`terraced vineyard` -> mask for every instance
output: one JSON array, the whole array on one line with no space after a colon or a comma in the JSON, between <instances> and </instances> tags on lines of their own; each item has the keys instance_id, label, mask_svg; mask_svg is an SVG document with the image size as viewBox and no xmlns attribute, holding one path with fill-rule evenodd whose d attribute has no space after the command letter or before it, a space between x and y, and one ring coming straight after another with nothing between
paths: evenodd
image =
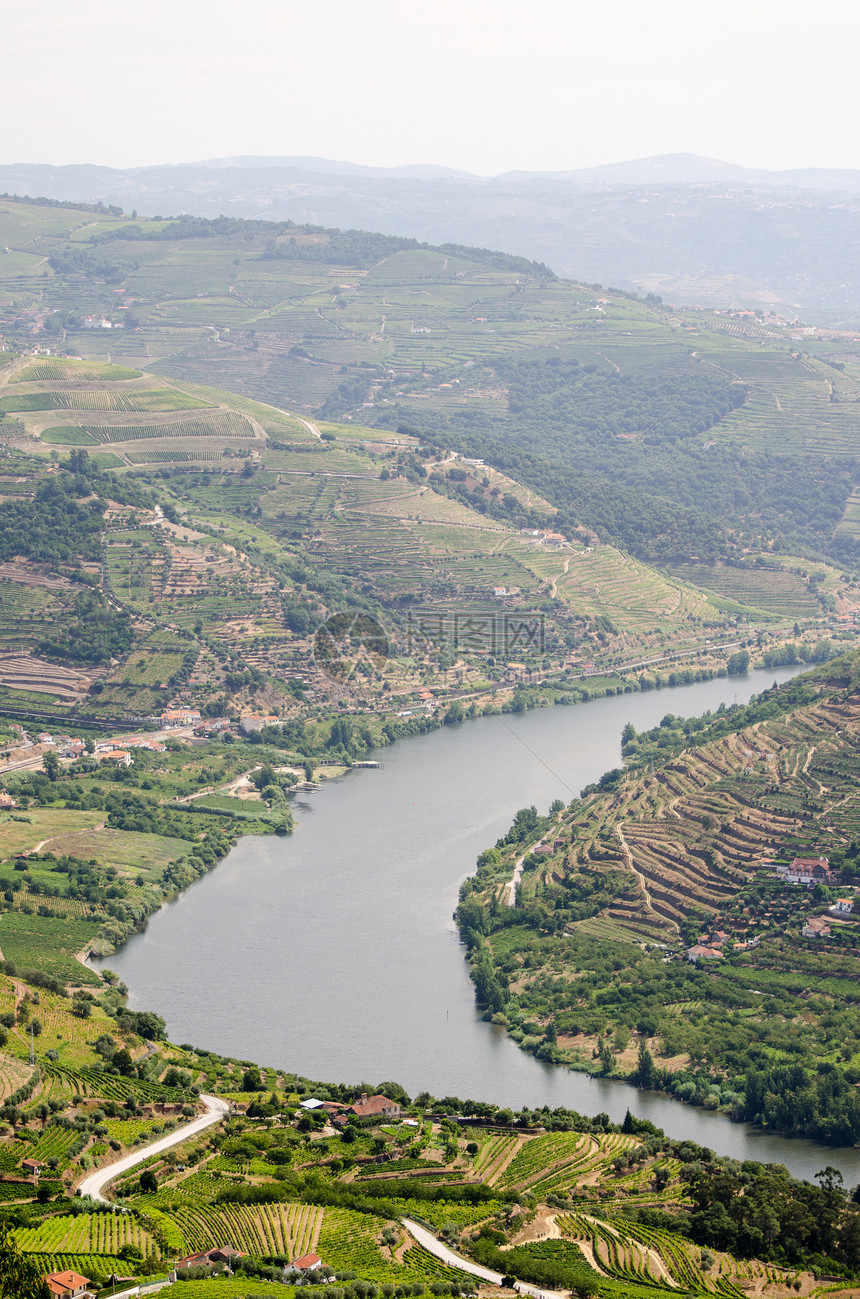
<instances>
[{"instance_id":1,"label":"terraced vineyard","mask_svg":"<svg viewBox=\"0 0 860 1299\"><path fill-rule=\"evenodd\" d=\"M124 366L103 363L75 360L67 358L54 357L39 359L15 372L8 381L13 384L46 381L103 381L108 382L141 378L141 371Z\"/></svg>"},{"instance_id":2,"label":"terraced vineyard","mask_svg":"<svg viewBox=\"0 0 860 1299\"><path fill-rule=\"evenodd\" d=\"M124 1245L135 1246L144 1256L152 1254L158 1256L159 1251L153 1236L142 1227L134 1215L106 1212L49 1219L35 1228L19 1229L15 1234L17 1245L28 1253L46 1254L52 1256L117 1255Z\"/></svg>"},{"instance_id":3,"label":"terraced vineyard","mask_svg":"<svg viewBox=\"0 0 860 1299\"><path fill-rule=\"evenodd\" d=\"M713 1276L703 1271L699 1262L700 1250L667 1232L616 1219L607 1223L581 1214L559 1214L556 1220L565 1238L586 1242L600 1270L615 1280L647 1285L670 1285L692 1293L716 1293L738 1299L747 1293L723 1274L724 1259Z\"/></svg>"},{"instance_id":4,"label":"terraced vineyard","mask_svg":"<svg viewBox=\"0 0 860 1299\"><path fill-rule=\"evenodd\" d=\"M110 389L94 388L90 390L73 389L66 391L24 393L0 398L0 412L30 412L55 410L128 412L169 411L205 406L205 402L175 389Z\"/></svg>"},{"instance_id":5,"label":"terraced vineyard","mask_svg":"<svg viewBox=\"0 0 860 1299\"><path fill-rule=\"evenodd\" d=\"M541 1196L566 1191L581 1183L607 1164L617 1153L636 1145L635 1139L618 1135L599 1137L575 1133L559 1133L535 1138L527 1142L503 1171L496 1184L500 1188L513 1188L530 1191Z\"/></svg>"},{"instance_id":6,"label":"terraced vineyard","mask_svg":"<svg viewBox=\"0 0 860 1299\"><path fill-rule=\"evenodd\" d=\"M323 1224L318 1237L317 1251L336 1269L356 1271L375 1281L396 1283L459 1279L463 1276L460 1271L441 1262L421 1246L413 1245L404 1251L402 1264L384 1257L380 1247L380 1236L386 1221L366 1214L360 1214L347 1209L326 1209Z\"/></svg>"},{"instance_id":7,"label":"terraced vineyard","mask_svg":"<svg viewBox=\"0 0 860 1299\"><path fill-rule=\"evenodd\" d=\"M154 439L217 438L256 440L255 430L245 417L234 411L215 410L209 414L191 419L183 418L148 425L135 423L121 425L89 424L50 427L42 432L42 441L57 444L90 445L131 442ZM178 399L176 408L191 401L187 394L177 394Z\"/></svg>"},{"instance_id":8,"label":"terraced vineyard","mask_svg":"<svg viewBox=\"0 0 860 1299\"><path fill-rule=\"evenodd\" d=\"M240 1251L258 1254L284 1254L294 1258L316 1250L323 1222L324 1211L316 1206L301 1204L279 1204L275 1205L172 1206L168 1213L181 1232L190 1252L210 1248L213 1241L223 1242Z\"/></svg>"},{"instance_id":9,"label":"terraced vineyard","mask_svg":"<svg viewBox=\"0 0 860 1299\"><path fill-rule=\"evenodd\" d=\"M723 596L748 608L758 610L777 618L806 618L817 615L820 609L819 596L799 574L780 567L756 568L739 568L722 565L707 566L687 564L672 566L672 573L686 582L715 593L718 598Z\"/></svg>"}]
</instances>

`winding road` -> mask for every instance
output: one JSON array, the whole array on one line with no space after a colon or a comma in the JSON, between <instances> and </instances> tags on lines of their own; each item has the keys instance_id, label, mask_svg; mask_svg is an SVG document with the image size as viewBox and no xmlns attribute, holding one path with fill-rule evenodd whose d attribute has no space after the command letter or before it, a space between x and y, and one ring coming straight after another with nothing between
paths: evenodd
<instances>
[{"instance_id":1,"label":"winding road","mask_svg":"<svg viewBox=\"0 0 860 1299\"><path fill-rule=\"evenodd\" d=\"M150 1157L174 1146L220 1121L229 1111L229 1103L219 1098L202 1094L199 1099L207 1106L207 1112L158 1140L91 1174L81 1182L77 1189L79 1194L105 1203L109 1202L102 1189L117 1176L144 1162Z\"/></svg>"},{"instance_id":2,"label":"winding road","mask_svg":"<svg viewBox=\"0 0 860 1299\"><path fill-rule=\"evenodd\" d=\"M403 1217L402 1222L416 1241L428 1251L445 1263L496 1285L502 1285L503 1275L464 1258L443 1244L429 1231L410 1219ZM536 1299L560 1299L559 1292L541 1289L524 1282L516 1281L514 1288L518 1293L532 1296Z\"/></svg>"}]
</instances>

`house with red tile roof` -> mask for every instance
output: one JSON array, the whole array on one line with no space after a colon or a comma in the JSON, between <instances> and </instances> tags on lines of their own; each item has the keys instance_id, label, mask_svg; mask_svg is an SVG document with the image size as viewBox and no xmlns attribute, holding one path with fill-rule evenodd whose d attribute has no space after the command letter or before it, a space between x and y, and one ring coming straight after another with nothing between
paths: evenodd
<instances>
[{"instance_id":1,"label":"house with red tile roof","mask_svg":"<svg viewBox=\"0 0 860 1299\"><path fill-rule=\"evenodd\" d=\"M45 1274L44 1279L52 1296L56 1296L56 1299L82 1299L95 1293L91 1288L92 1284L89 1278L70 1270Z\"/></svg>"},{"instance_id":2,"label":"house with red tile roof","mask_svg":"<svg viewBox=\"0 0 860 1299\"><path fill-rule=\"evenodd\" d=\"M802 857L798 856L788 865L777 865L777 875L790 883L798 883L811 888L815 882L830 880L831 872L828 858L822 856L810 857Z\"/></svg>"},{"instance_id":3,"label":"house with red tile roof","mask_svg":"<svg viewBox=\"0 0 860 1299\"><path fill-rule=\"evenodd\" d=\"M697 944L687 949L686 954L687 959L692 963L697 963L700 961L709 961L723 959L723 954L718 948Z\"/></svg>"},{"instance_id":4,"label":"house with red tile roof","mask_svg":"<svg viewBox=\"0 0 860 1299\"><path fill-rule=\"evenodd\" d=\"M322 1265L322 1261L320 1257L314 1253L309 1253L289 1263L289 1267L295 1269L303 1271L314 1271Z\"/></svg>"},{"instance_id":5,"label":"house with red tile roof","mask_svg":"<svg viewBox=\"0 0 860 1299\"><path fill-rule=\"evenodd\" d=\"M398 1119L401 1113L400 1104L380 1094L369 1097L364 1093L357 1101L347 1108L346 1113L351 1114L361 1119Z\"/></svg>"},{"instance_id":6,"label":"house with red tile roof","mask_svg":"<svg viewBox=\"0 0 860 1299\"><path fill-rule=\"evenodd\" d=\"M177 1260L174 1266L175 1269L181 1269L210 1266L221 1263L229 1263L234 1259L246 1256L229 1245L213 1247L209 1249Z\"/></svg>"}]
</instances>

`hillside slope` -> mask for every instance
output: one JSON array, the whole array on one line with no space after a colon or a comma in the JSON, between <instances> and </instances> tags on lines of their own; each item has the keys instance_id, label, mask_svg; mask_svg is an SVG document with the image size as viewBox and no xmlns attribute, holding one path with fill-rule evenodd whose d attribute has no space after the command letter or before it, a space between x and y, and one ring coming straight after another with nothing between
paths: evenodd
<instances>
[{"instance_id":1,"label":"hillside slope","mask_svg":"<svg viewBox=\"0 0 860 1299\"><path fill-rule=\"evenodd\" d=\"M860 1039L855 1031L860 934L853 919L860 826L856 763L860 731L860 661L855 654L763 695L749 705L686 724L668 715L653 734L624 737L634 768L610 773L569 807L539 818L533 809L520 812L509 836L480 858L478 874L464 886L458 919L469 946L477 995L529 1050L601 1072L627 1074L641 1086L662 1086L675 1094L789 1131L802 1131L842 1143L860 1137L860 1113L854 1085L860 1078ZM813 889L791 884L776 869L798 856L829 861ZM513 906L508 906L513 861L524 863ZM843 910L829 911L839 898L847 899Z\"/></svg>"}]
</instances>

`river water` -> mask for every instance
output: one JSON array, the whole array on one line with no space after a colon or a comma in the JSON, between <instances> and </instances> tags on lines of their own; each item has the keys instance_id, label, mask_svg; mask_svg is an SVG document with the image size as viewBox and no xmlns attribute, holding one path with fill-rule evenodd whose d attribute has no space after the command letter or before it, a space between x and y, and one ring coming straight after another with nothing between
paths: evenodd
<instances>
[{"instance_id":1,"label":"river water","mask_svg":"<svg viewBox=\"0 0 860 1299\"><path fill-rule=\"evenodd\" d=\"M290 838L247 837L219 866L153 917L145 930L106 962L130 985L130 1005L163 1014L172 1040L287 1069L312 1078L377 1084L395 1078L409 1091L487 1100L510 1106L568 1106L590 1115L604 1110L616 1122L630 1109L678 1138L687 1137L729 1156L783 1162L798 1176L810 1178L828 1162L840 1168L849 1187L860 1181L860 1152L770 1136L658 1095L539 1062L479 1015L452 916L461 880L473 871L476 857L509 827L517 808L534 803L543 812L554 798L568 800L620 760L620 732L629 720L641 731L657 723L667 711L690 716L747 698L797 670L780 669L660 691L607 698L580 705L481 719L395 744L379 754L384 769L355 771L295 800L296 831Z\"/></svg>"}]
</instances>

